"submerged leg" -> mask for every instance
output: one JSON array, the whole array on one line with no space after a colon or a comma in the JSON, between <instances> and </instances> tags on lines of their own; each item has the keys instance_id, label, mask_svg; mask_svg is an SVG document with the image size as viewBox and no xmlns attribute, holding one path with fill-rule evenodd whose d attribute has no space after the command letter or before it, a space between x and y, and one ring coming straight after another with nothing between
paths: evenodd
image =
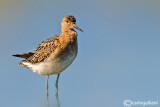
<instances>
[{"instance_id":1,"label":"submerged leg","mask_svg":"<svg viewBox=\"0 0 160 107\"><path fill-rule=\"evenodd\" d=\"M58 82L60 74L57 75L56 85L55 83L56 91L56 98L58 105L57 107L60 107L60 104L58 94Z\"/></svg>"},{"instance_id":2,"label":"submerged leg","mask_svg":"<svg viewBox=\"0 0 160 107\"><path fill-rule=\"evenodd\" d=\"M60 74L57 75L56 85L55 83L56 91L56 95L58 95L58 82Z\"/></svg>"},{"instance_id":3,"label":"submerged leg","mask_svg":"<svg viewBox=\"0 0 160 107\"><path fill-rule=\"evenodd\" d=\"M49 75L47 75L46 86L46 91L47 101L47 105L49 105L48 96L49 95L48 92L48 81Z\"/></svg>"}]
</instances>

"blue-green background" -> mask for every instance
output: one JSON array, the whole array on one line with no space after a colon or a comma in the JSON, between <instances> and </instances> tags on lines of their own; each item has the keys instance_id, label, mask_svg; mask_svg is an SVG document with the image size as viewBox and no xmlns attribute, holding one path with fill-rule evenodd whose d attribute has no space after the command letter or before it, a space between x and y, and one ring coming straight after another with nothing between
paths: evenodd
<instances>
[{"instance_id":1,"label":"blue-green background","mask_svg":"<svg viewBox=\"0 0 160 107\"><path fill-rule=\"evenodd\" d=\"M30 70L24 67L21 67L16 64L22 60L11 56L13 54L26 52L36 48L38 44L44 40L57 34L61 33L60 24L63 17L67 15L74 15L77 20L77 25L85 31L83 32L78 31L79 53L74 63L61 74L59 82L59 96L61 107L124 107L123 102L124 100L129 99L133 101L159 101L160 104L160 24L160 0L1 0L0 3L0 107L42 107L46 100L45 91L45 83L46 77L34 73ZM55 85L56 76L54 75L49 78L49 97L52 107L56 107L55 90L54 83Z\"/></svg>"}]
</instances>

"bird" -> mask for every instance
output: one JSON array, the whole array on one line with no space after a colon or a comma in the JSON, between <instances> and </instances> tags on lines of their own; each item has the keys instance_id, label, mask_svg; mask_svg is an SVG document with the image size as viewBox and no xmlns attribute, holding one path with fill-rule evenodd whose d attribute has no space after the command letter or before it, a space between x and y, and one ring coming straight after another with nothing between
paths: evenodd
<instances>
[{"instance_id":1,"label":"bird","mask_svg":"<svg viewBox=\"0 0 160 107\"><path fill-rule=\"evenodd\" d=\"M82 32L84 31L76 25L76 20L74 16L72 15L68 15L63 18L61 22L61 34L56 35L50 38L45 40L39 44L35 50L26 53L20 54L16 54L12 56L23 58L25 58L17 65L26 67L32 70L33 72L38 74L47 76L46 83L46 90L47 100L48 98L48 81L49 75L52 75L57 74L57 77L55 85L56 89L56 94L58 94L58 83L59 77L62 71L64 71L68 66L72 64L72 63L76 57L78 52L77 33L75 30L76 29L80 30Z\"/></svg>"}]
</instances>

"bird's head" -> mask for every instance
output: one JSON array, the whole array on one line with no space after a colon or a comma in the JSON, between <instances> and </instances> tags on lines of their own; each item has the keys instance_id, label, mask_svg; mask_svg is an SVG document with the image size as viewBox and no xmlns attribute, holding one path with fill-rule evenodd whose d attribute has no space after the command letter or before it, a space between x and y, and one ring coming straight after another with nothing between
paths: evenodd
<instances>
[{"instance_id":1,"label":"bird's head","mask_svg":"<svg viewBox=\"0 0 160 107\"><path fill-rule=\"evenodd\" d=\"M70 16L65 16L62 20L61 25L62 29L62 33L64 31L73 30L74 32L74 28L75 28L81 31L82 33L83 31L83 30L79 28L76 24L76 20L74 16L68 15Z\"/></svg>"}]
</instances>

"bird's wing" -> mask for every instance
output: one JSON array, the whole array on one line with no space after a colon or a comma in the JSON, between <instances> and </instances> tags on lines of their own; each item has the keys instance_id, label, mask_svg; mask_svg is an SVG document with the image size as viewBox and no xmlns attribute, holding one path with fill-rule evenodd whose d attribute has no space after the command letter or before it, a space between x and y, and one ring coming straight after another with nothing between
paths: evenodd
<instances>
[{"instance_id":1,"label":"bird's wing","mask_svg":"<svg viewBox=\"0 0 160 107\"><path fill-rule=\"evenodd\" d=\"M59 35L57 35L53 37L45 40L41 43L39 44L36 50L36 53L32 55L32 56L25 60L25 62L29 62L33 64L44 61L45 58L49 57L49 56L53 51L54 53L54 51L59 44Z\"/></svg>"},{"instance_id":2,"label":"bird's wing","mask_svg":"<svg viewBox=\"0 0 160 107\"><path fill-rule=\"evenodd\" d=\"M26 53L20 54L11 55L13 56L22 58L26 59L30 57L34 54L35 54L36 50L31 51Z\"/></svg>"}]
</instances>

